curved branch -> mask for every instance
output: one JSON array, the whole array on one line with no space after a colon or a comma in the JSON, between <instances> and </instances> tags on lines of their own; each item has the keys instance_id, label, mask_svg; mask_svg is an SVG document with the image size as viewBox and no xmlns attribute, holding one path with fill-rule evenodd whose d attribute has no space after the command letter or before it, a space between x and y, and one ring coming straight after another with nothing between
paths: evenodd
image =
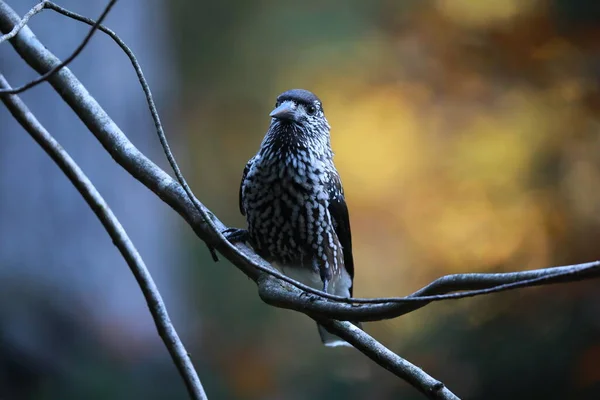
<instances>
[{"instance_id":1,"label":"curved branch","mask_svg":"<svg viewBox=\"0 0 600 400\"><path fill-rule=\"evenodd\" d=\"M206 400L207 398L201 383L186 350L170 320L165 304L155 283L142 258L128 236L122 225L92 183L71 157L41 124L17 95L9 95L0 97L13 116L54 161L60 168L80 193L101 222L133 273L143 293L155 323L158 332L166 346L185 383L191 398L199 400ZM0 74L0 88L10 89L10 86L2 74Z\"/></svg>"},{"instance_id":2,"label":"curved branch","mask_svg":"<svg viewBox=\"0 0 600 400\"><path fill-rule=\"evenodd\" d=\"M0 95L15 94L21 93L47 80L53 76L77 57L88 43L98 27L108 14L112 7L113 7L117 0L110 0L97 21L92 27L82 42L70 56L62 62L59 63L49 70L45 71L42 75L27 83L17 88L5 89L0 90ZM17 33L25 26L19 18L18 23L16 23L11 29L8 35L12 34L12 30L17 28ZM23 25L19 28L18 28L21 24Z\"/></svg>"},{"instance_id":3,"label":"curved branch","mask_svg":"<svg viewBox=\"0 0 600 400\"><path fill-rule=\"evenodd\" d=\"M18 24L13 27L11 31L1 36L0 37L0 44L7 40L13 38L28 22L30 18L39 13L46 7L47 0L43 0L27 12L23 17Z\"/></svg>"},{"instance_id":4,"label":"curved branch","mask_svg":"<svg viewBox=\"0 0 600 400\"><path fill-rule=\"evenodd\" d=\"M305 292L293 286L269 276L265 276L259 280L259 294L262 300L271 305L279 307L341 320L364 321L376 321L395 318L419 309L434 301L453 300L528 287L565 282L571 282L600 276L600 262L596 261L582 264L508 273L482 273L447 275L438 279L409 296L403 297L363 299L350 299L357 304L331 301L323 296L307 296ZM463 291L458 293L448 292Z\"/></svg>"},{"instance_id":5,"label":"curved branch","mask_svg":"<svg viewBox=\"0 0 600 400\"><path fill-rule=\"evenodd\" d=\"M129 59L135 71L147 101L148 107L155 125L158 137L167 159L178 181L181 185L189 198L194 204L198 212L200 213L207 223L211 223L210 217L206 214L192 192L177 163L168 143L150 88L146 80L141 67L134 54L131 50L119 37L115 32L91 19L68 10L50 1L45 1L43 7L52 10L70 18L87 24L91 26L97 26L99 30L108 35L123 51ZM214 261L218 262L218 257L213 247L207 246Z\"/></svg>"}]
</instances>

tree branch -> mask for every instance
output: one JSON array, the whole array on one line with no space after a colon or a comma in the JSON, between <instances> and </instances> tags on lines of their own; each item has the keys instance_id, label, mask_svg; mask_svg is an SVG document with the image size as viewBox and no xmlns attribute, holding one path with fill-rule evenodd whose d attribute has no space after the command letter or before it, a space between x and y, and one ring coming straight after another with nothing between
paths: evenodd
<instances>
[{"instance_id":1,"label":"tree branch","mask_svg":"<svg viewBox=\"0 0 600 400\"><path fill-rule=\"evenodd\" d=\"M17 95L1 96L1 99L13 116L54 161L60 168L80 193L101 222L116 246L129 266L141 289L153 318L158 332L167 348L185 383L191 398L197 400L206 400L207 398L201 383L186 350L170 320L165 304L155 283L142 258L128 236L122 225L92 183L71 157L41 124ZM0 74L0 88L10 90L10 86L2 74Z\"/></svg>"},{"instance_id":2,"label":"tree branch","mask_svg":"<svg viewBox=\"0 0 600 400\"><path fill-rule=\"evenodd\" d=\"M153 119L159 140L169 163L174 172L177 179L192 202L207 223L211 223L210 217L206 214L203 214L203 210L201 206L198 202L182 173L169 146L150 88L146 80L140 65L131 49L123 42L115 32L91 19L68 10L50 1L45 0L43 8L50 9L63 15L91 26L97 26L98 29L106 34L120 47L130 60L145 95L149 110ZM210 245L208 248L214 261L218 262L218 257L214 249Z\"/></svg>"},{"instance_id":3,"label":"tree branch","mask_svg":"<svg viewBox=\"0 0 600 400\"><path fill-rule=\"evenodd\" d=\"M18 24L13 27L11 31L1 36L0 37L0 44L9 39L13 38L28 22L31 17L40 12L44 9L48 0L43 0L32 8L30 11L25 14Z\"/></svg>"},{"instance_id":4,"label":"tree branch","mask_svg":"<svg viewBox=\"0 0 600 400\"><path fill-rule=\"evenodd\" d=\"M459 398L453 393L441 382L435 379L418 367L394 353L365 332L349 322L318 318L312 318L320 324L324 326L330 331L345 340L366 355L376 363L406 381L421 392L430 399L441 400L455 400Z\"/></svg>"},{"instance_id":5,"label":"tree branch","mask_svg":"<svg viewBox=\"0 0 600 400\"><path fill-rule=\"evenodd\" d=\"M262 300L271 305L279 307L341 320L364 321L376 321L395 318L419 309L434 301L453 300L527 287L566 282L571 282L591 278L597 278L600 274L600 262L596 261L582 264L508 273L482 273L449 275L440 278L414 293L405 297L362 299L350 299L354 304L348 304L344 302L334 302L321 295L312 295L307 296L305 292L293 286L269 276L263 277L259 282L259 294ZM454 291L463 291L458 293L449 293ZM473 288L482 288L475 290L467 290ZM435 293L448 293L437 295Z\"/></svg>"},{"instance_id":6,"label":"tree branch","mask_svg":"<svg viewBox=\"0 0 600 400\"><path fill-rule=\"evenodd\" d=\"M306 314L326 326L339 336L353 344L357 349L381 365L409 382L432 398L456 398L438 396L455 396L434 379L388 350L368 335L349 324L329 319L361 321L370 321L396 317L423 307L431 302L469 297L525 287L562 282L570 282L600 276L600 262L595 262L569 266L500 274L459 274L442 277L409 296L401 297L366 299L346 299L313 289L277 272L247 246L228 242L221 233L226 227L220 220L161 169L141 153L127 138L67 67L48 78L49 82L84 123L116 161L133 176L161 198L185 219L199 237L210 246L214 246L220 253L251 279L257 283L260 297L269 304L279 307L293 309ZM25 27L10 41L22 58L40 74L44 74L60 65L60 61L37 40L29 28ZM19 18L4 2L0 0L0 31L10 31L20 22ZM107 31L96 22L99 30Z\"/></svg>"},{"instance_id":7,"label":"tree branch","mask_svg":"<svg viewBox=\"0 0 600 400\"><path fill-rule=\"evenodd\" d=\"M110 0L97 21L92 27L82 42L68 58L54 66L53 68L45 72L37 78L17 88L0 90L0 95L13 94L19 94L47 80L76 58L81 52L87 44L101 23L105 18L117 0ZM8 35L12 34L12 30L16 29L17 33L25 26L20 19L19 22L13 27ZM45 0L42 4L45 6ZM32 15L36 13L35 11Z\"/></svg>"}]
</instances>

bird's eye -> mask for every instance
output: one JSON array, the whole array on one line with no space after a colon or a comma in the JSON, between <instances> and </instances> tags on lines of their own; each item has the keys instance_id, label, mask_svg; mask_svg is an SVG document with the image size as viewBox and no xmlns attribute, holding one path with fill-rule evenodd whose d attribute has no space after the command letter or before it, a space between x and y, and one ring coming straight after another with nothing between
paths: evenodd
<instances>
[{"instance_id":1,"label":"bird's eye","mask_svg":"<svg viewBox=\"0 0 600 400\"><path fill-rule=\"evenodd\" d=\"M316 112L316 107L312 105L311 105L307 107L307 113L310 115L314 115Z\"/></svg>"}]
</instances>

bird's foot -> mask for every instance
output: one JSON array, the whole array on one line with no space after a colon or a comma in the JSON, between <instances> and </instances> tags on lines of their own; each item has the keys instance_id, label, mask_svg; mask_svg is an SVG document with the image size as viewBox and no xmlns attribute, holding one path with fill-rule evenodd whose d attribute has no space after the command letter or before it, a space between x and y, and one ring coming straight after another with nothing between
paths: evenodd
<instances>
[{"instance_id":1,"label":"bird's foot","mask_svg":"<svg viewBox=\"0 0 600 400\"><path fill-rule=\"evenodd\" d=\"M249 233L247 229L233 228L234 227L225 229L221 232L227 240L233 243L237 243L241 242L243 243L248 242L249 237Z\"/></svg>"},{"instance_id":2,"label":"bird's foot","mask_svg":"<svg viewBox=\"0 0 600 400\"><path fill-rule=\"evenodd\" d=\"M303 291L299 294L299 298L302 299L304 299L310 303L314 303L316 301L320 299L320 297L310 292L304 291Z\"/></svg>"}]
</instances>

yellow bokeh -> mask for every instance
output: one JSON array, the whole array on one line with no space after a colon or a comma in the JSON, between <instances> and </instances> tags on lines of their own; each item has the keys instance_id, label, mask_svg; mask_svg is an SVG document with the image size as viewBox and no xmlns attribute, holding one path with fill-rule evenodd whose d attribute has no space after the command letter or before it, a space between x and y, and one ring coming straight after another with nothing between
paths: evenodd
<instances>
[{"instance_id":1,"label":"yellow bokeh","mask_svg":"<svg viewBox=\"0 0 600 400\"><path fill-rule=\"evenodd\" d=\"M393 89L373 90L366 92L358 99L349 100L333 95L328 97L328 115L333 128L332 139L336 156L335 161L345 178L353 183L346 189L355 202L372 202L376 199L385 197L392 191L404 184L426 164L428 150L426 141L419 133L420 127L409 100Z\"/></svg>"},{"instance_id":2,"label":"yellow bokeh","mask_svg":"<svg viewBox=\"0 0 600 400\"><path fill-rule=\"evenodd\" d=\"M528 12L536 5L536 0L512 0L490 1L456 0L437 0L436 3L438 10L449 19L458 24L473 27L481 27L501 23L505 23L518 16Z\"/></svg>"}]
</instances>

